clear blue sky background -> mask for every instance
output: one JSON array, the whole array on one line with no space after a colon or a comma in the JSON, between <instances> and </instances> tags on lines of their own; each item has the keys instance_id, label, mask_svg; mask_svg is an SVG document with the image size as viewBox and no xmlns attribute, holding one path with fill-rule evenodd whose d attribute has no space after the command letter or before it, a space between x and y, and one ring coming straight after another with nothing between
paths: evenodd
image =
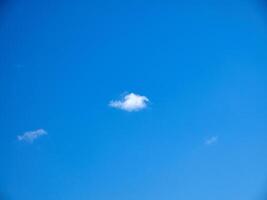
<instances>
[{"instance_id":1,"label":"clear blue sky background","mask_svg":"<svg viewBox=\"0 0 267 200\"><path fill-rule=\"evenodd\" d=\"M182 0L80 0L76 1L64 0L43 1L29 0L8 0L2 6L0 20L0 194L4 200L245 200L264 199L267 188L267 29L267 19L263 3L251 0L188 1ZM123 92L133 92L146 96L151 100L148 108L139 112L127 112L110 108L108 102L119 97ZM45 129L49 135L40 138L31 144L17 141L17 136L39 128ZM217 144L205 145L205 139L218 135Z\"/></svg>"}]
</instances>

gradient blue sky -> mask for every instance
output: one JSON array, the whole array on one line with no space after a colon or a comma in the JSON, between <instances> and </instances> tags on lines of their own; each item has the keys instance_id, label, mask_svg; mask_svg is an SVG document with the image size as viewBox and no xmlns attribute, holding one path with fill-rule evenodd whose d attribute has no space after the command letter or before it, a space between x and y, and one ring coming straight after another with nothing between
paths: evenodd
<instances>
[{"instance_id":1,"label":"gradient blue sky","mask_svg":"<svg viewBox=\"0 0 267 200\"><path fill-rule=\"evenodd\" d=\"M75 2L68 0L41 1L31 0L8 0L2 5L0 20L0 200L19 200L246 200L263 199L267 186L267 25L266 11L260 1L246 0L193 1L177 0L79 0ZM108 105L111 100L117 99L127 92L133 92L148 97L150 101L147 108L138 112L128 112L112 108ZM17 135L43 128L48 134L30 143L17 140ZM210 145L205 141L217 137L217 141Z\"/></svg>"}]
</instances>

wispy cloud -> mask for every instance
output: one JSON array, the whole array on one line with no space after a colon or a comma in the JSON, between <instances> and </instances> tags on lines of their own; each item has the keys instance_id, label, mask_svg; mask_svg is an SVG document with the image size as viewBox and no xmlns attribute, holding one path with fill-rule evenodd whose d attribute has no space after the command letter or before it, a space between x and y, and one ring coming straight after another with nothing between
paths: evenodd
<instances>
[{"instance_id":1,"label":"wispy cloud","mask_svg":"<svg viewBox=\"0 0 267 200\"><path fill-rule=\"evenodd\" d=\"M205 140L205 144L208 145L212 145L217 143L218 141L218 136L213 136Z\"/></svg>"},{"instance_id":2,"label":"wispy cloud","mask_svg":"<svg viewBox=\"0 0 267 200\"><path fill-rule=\"evenodd\" d=\"M147 107L147 103L149 102L149 99L145 96L138 95L138 94L131 93L126 95L120 100L115 100L110 101L109 106L111 106L111 107L123 110L130 112L135 111L139 111Z\"/></svg>"},{"instance_id":3,"label":"wispy cloud","mask_svg":"<svg viewBox=\"0 0 267 200\"><path fill-rule=\"evenodd\" d=\"M41 137L48 134L44 129L39 129L32 131L28 131L22 134L23 135L18 135L17 138L19 141L23 141L31 143L33 142L40 137Z\"/></svg>"}]
</instances>

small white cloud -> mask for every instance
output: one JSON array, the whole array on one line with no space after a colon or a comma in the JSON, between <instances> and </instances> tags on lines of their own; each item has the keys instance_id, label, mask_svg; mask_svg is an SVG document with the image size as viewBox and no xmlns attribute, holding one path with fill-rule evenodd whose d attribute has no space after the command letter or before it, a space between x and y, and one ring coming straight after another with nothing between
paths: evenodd
<instances>
[{"instance_id":1,"label":"small white cloud","mask_svg":"<svg viewBox=\"0 0 267 200\"><path fill-rule=\"evenodd\" d=\"M208 145L212 145L217 143L218 141L218 136L213 136L205 140L205 144Z\"/></svg>"},{"instance_id":2,"label":"small white cloud","mask_svg":"<svg viewBox=\"0 0 267 200\"><path fill-rule=\"evenodd\" d=\"M21 135L18 135L17 138L19 141L23 141L31 143L35 141L34 140L38 139L40 137L49 134L43 129L39 129L32 131L28 131Z\"/></svg>"},{"instance_id":3,"label":"small white cloud","mask_svg":"<svg viewBox=\"0 0 267 200\"><path fill-rule=\"evenodd\" d=\"M148 104L149 100L146 96L137 95L139 94L130 93L130 94L125 95L122 100L118 100L114 101L112 100L109 104L111 107L127 111L129 112L142 110L143 109L147 107L147 102Z\"/></svg>"}]
</instances>

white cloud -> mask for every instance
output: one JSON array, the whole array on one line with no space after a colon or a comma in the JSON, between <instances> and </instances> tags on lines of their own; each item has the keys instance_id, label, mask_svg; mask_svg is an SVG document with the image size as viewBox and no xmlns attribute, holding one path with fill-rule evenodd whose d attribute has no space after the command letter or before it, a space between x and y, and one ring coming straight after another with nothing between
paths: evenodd
<instances>
[{"instance_id":1,"label":"white cloud","mask_svg":"<svg viewBox=\"0 0 267 200\"><path fill-rule=\"evenodd\" d=\"M213 136L205 140L205 144L208 145L212 145L218 142L218 136Z\"/></svg>"},{"instance_id":2,"label":"white cloud","mask_svg":"<svg viewBox=\"0 0 267 200\"><path fill-rule=\"evenodd\" d=\"M118 100L114 101L112 100L109 104L111 107L127 111L129 112L142 110L143 109L147 107L147 102L148 104L149 100L146 96L137 95L139 94L130 93L130 94L125 95L122 100Z\"/></svg>"},{"instance_id":3,"label":"white cloud","mask_svg":"<svg viewBox=\"0 0 267 200\"><path fill-rule=\"evenodd\" d=\"M21 135L18 135L17 138L19 141L23 141L31 143L35 141L34 140L38 139L40 137L49 134L43 129L39 129L32 131L28 131Z\"/></svg>"}]
</instances>

